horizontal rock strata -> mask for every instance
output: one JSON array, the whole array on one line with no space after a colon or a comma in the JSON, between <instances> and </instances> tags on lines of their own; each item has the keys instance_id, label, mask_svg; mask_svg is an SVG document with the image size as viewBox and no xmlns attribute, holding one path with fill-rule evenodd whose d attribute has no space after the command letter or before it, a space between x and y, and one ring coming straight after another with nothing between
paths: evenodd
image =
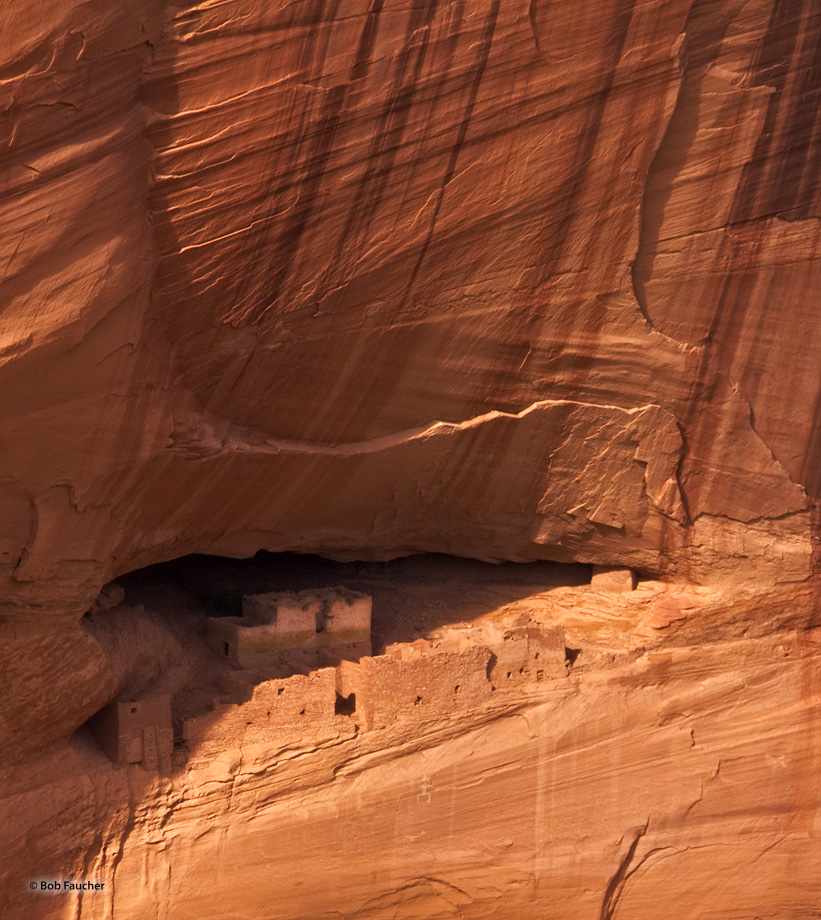
<instances>
[{"instance_id":1,"label":"horizontal rock strata","mask_svg":"<svg viewBox=\"0 0 821 920\"><path fill-rule=\"evenodd\" d=\"M658 918L661 905L701 920L818 916L818 582L821 228L821 8L816 0L292 0L57 0L49 4L7 0L0 4L0 794L9 916L23 920L235 917L253 918ZM178 704L194 707L207 654L184 630L200 622L190 608L139 606L102 587L129 572L196 552L248 558L261 550L315 553L342 560L385 560L428 551L497 562L542 560L634 569L643 579L629 597L607 590L553 595L541 625L565 628L570 672L484 698L494 662L473 661L471 706L426 723L386 717L366 731L334 712L320 741L297 732L283 745L233 723L208 727L219 744L162 772L110 764L80 726L123 691L165 681ZM26 886L41 875L105 880L105 896L33 897ZM501 605L492 591L461 617L478 620Z\"/></svg>"}]
</instances>

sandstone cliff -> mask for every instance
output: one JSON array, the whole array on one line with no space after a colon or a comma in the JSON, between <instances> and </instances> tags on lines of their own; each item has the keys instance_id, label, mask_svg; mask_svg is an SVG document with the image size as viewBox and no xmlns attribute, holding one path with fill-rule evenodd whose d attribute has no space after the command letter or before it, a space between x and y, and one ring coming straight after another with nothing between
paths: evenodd
<instances>
[{"instance_id":1,"label":"sandstone cliff","mask_svg":"<svg viewBox=\"0 0 821 920\"><path fill-rule=\"evenodd\" d=\"M821 483L819 328L821 8L816 0L416 0L91 0L5 1L0 9L0 220L0 636L3 642L0 747L18 803L51 788L60 831L24 806L16 872L81 863L114 846L107 858L137 874L175 794L198 803L168 819L188 855L177 857L193 884L242 823L231 806L261 814L262 850L320 866L339 887L346 836L313 850L300 835L342 806L322 782L306 793L301 831L271 777L273 754L226 753L231 768L168 791L90 764L68 744L73 732L122 688L117 661L81 620L106 582L142 567L196 552L247 558L260 550L312 552L347 561L439 552L495 561L619 564L694 590L743 593L737 611L690 630L675 666L640 658L644 632L622 644L640 657L579 684L555 712L544 703L435 738L437 779L451 803L425 831L393 814L425 751L396 741L399 764L356 749L344 770L310 751L303 771L351 770L345 807L369 828L385 806L403 835L430 842L367 874L381 838L368 842L346 916L436 916L434 902L458 917L491 915L576 916L652 916L675 851L677 884L701 886L691 917L810 916L820 896L796 864L814 854L818 707L814 547ZM733 852L726 873L762 861L737 908L708 906L713 867L750 828L773 830ZM655 710L684 695L687 718L704 718L714 744L685 757L690 729L654 728ZM121 907L117 916L203 916L195 899L159 892L155 901ZM298 890L276 915L260 902L246 916L320 916L336 908ZM504 827L470 797L486 775L512 807ZM226 856L233 878L259 879L262 856ZM197 821L224 812L210 833L221 842L200 852ZM647 907L631 902L626 878L648 879ZM125 849L100 827L142 827ZM656 610L656 626L678 617L679 601ZM558 775L563 750L579 760L565 780ZM625 812L606 811L627 785ZM579 721L589 734L559 741ZM474 743L484 764L464 765Z\"/></svg>"}]
</instances>

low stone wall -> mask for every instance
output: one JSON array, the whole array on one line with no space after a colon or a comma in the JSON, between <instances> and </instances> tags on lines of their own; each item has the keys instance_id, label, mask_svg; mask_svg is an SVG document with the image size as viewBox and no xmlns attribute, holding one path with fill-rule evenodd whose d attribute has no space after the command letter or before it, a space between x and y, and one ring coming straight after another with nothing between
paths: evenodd
<instances>
[{"instance_id":1,"label":"low stone wall","mask_svg":"<svg viewBox=\"0 0 821 920\"><path fill-rule=\"evenodd\" d=\"M225 747L227 742L237 745L245 743L270 742L278 744L288 744L332 734L340 721L345 728L349 726L349 720L335 715L336 691L336 672L334 668L325 668L306 675L296 675L290 678L266 681L254 687L251 699L241 704L218 705L211 713L184 722L183 737L191 747Z\"/></svg>"},{"instance_id":2,"label":"low stone wall","mask_svg":"<svg viewBox=\"0 0 821 920\"><path fill-rule=\"evenodd\" d=\"M440 648L425 640L388 647L385 655L340 661L336 667L325 667L307 674L260 682L249 701L233 705L221 705L207 715L185 722L184 736L190 747L221 748L225 745L260 742L288 744L344 732L353 733L355 724L364 731L383 729L398 722L426 722L446 719L453 711L482 707L497 693L565 676L564 629L560 626L546 629L531 625L510 628L486 627L477 638L455 632L443 640ZM294 650L292 654L309 658L314 650Z\"/></svg>"},{"instance_id":3,"label":"low stone wall","mask_svg":"<svg viewBox=\"0 0 821 920\"><path fill-rule=\"evenodd\" d=\"M606 566L592 566L591 586L592 590L603 592L629 592L636 589L638 581L636 572L632 569L624 567Z\"/></svg>"},{"instance_id":4,"label":"low stone wall","mask_svg":"<svg viewBox=\"0 0 821 920\"><path fill-rule=\"evenodd\" d=\"M215 654L243 667L254 668L275 668L290 659L296 671L332 665L346 658L356 658L371 654L371 597L339 587L295 593L274 593L246 596L243 600L243 616L208 618L206 640Z\"/></svg>"},{"instance_id":5,"label":"low stone wall","mask_svg":"<svg viewBox=\"0 0 821 920\"><path fill-rule=\"evenodd\" d=\"M402 660L388 656L364 658L359 663L343 662L338 669L337 690L343 698L355 693L356 715L361 727L366 730L383 728L397 721L426 721L445 717L455 709L476 707L487 701L492 691L487 678L487 667L492 654L487 648L475 647L460 653L423 653L417 658Z\"/></svg>"}]
</instances>

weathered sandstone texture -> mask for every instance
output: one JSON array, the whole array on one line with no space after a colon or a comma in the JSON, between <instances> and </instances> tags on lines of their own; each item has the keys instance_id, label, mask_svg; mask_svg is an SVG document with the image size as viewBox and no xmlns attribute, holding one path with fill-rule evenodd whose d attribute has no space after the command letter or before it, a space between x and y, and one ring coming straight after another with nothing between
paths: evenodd
<instances>
[{"instance_id":1,"label":"weathered sandstone texture","mask_svg":"<svg viewBox=\"0 0 821 920\"><path fill-rule=\"evenodd\" d=\"M594 920L656 918L665 902L691 918L811 917L819 914L819 668L816 540L821 496L821 253L821 4L805 0L2 0L0 19L0 791L9 877L2 916L150 918L590 917ZM247 558L262 549L368 561L433 551L497 562L542 560L635 570L656 586L551 599L538 625L564 628L580 667L516 703L482 701L433 727L399 721L355 736L344 713L339 736L320 744L228 740L220 757L177 760L171 774L111 765L79 726L121 694L169 693L182 713L209 667L231 686L230 664L213 664L196 632L206 614L184 597L139 605L109 583L130 571L195 552ZM108 880L110 901L17 898L29 876L98 873ZM483 594L471 614L446 597L443 618L469 621L506 606Z\"/></svg>"},{"instance_id":2,"label":"weathered sandstone texture","mask_svg":"<svg viewBox=\"0 0 821 920\"><path fill-rule=\"evenodd\" d=\"M809 567L810 502L819 492L817 428L819 242L818 49L821 15L815 0L665 0L574 3L515 0L342 0L88 3L3 3L0 97L4 118L0 314L2 593L5 616L47 621L84 612L104 583L123 571L193 551L246 555L264 547L382 558L426 549L492 558L578 559L714 578L743 568L761 578L804 578Z\"/></svg>"},{"instance_id":3,"label":"weathered sandstone texture","mask_svg":"<svg viewBox=\"0 0 821 920\"><path fill-rule=\"evenodd\" d=\"M821 674L818 630L806 630L807 590L696 587L648 581L621 595L590 587L406 580L370 585L385 646L379 655L361 662L243 687L241 670L215 680L224 687L210 712L187 717L171 768L115 767L86 731L5 776L0 813L8 855L3 868L4 915L17 920L197 920L201 918L470 920L658 920L660 913L709 920L817 917L821 904L817 867L821 858ZM102 881L103 893L49 895L28 890L31 878ZM355 711L338 711L334 701L356 694ZM526 673L527 659L546 662L545 674ZM204 636L190 629L189 645L206 647ZM532 644L529 624L538 623L542 642ZM503 647L525 641L527 657ZM563 626L567 653L552 642Z\"/></svg>"}]
</instances>

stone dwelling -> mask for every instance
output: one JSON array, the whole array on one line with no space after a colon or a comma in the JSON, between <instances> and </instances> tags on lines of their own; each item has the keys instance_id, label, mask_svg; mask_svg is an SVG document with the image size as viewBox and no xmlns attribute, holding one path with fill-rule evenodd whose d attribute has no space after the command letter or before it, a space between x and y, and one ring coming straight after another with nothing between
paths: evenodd
<instances>
[{"instance_id":1,"label":"stone dwelling","mask_svg":"<svg viewBox=\"0 0 821 920\"><path fill-rule=\"evenodd\" d=\"M270 593L243 597L243 617L208 618L206 639L212 651L238 665L249 669L283 667L302 673L321 667L335 665L343 660L355 660L371 654L371 597L340 587L294 593Z\"/></svg>"},{"instance_id":2,"label":"stone dwelling","mask_svg":"<svg viewBox=\"0 0 821 920\"><path fill-rule=\"evenodd\" d=\"M488 665L492 653L485 647L474 646L458 652L440 652L406 647L401 654L362 658L359 662L342 662L337 669L337 692L340 698L349 700L360 727L366 731L385 728L399 721L430 721L447 717L455 708L466 709L475 708L489 700L492 690L487 678Z\"/></svg>"},{"instance_id":3,"label":"stone dwelling","mask_svg":"<svg viewBox=\"0 0 821 920\"><path fill-rule=\"evenodd\" d=\"M168 694L152 699L110 703L89 720L88 726L97 743L113 762L121 764L140 763L148 769L168 769L173 749L173 736L170 700Z\"/></svg>"},{"instance_id":4,"label":"stone dwelling","mask_svg":"<svg viewBox=\"0 0 821 920\"><path fill-rule=\"evenodd\" d=\"M564 627L560 626L545 628L527 625L505 629L492 626L484 630L483 640L488 646L492 653L488 676L493 688L502 690L540 681L564 677L566 670Z\"/></svg>"},{"instance_id":5,"label":"stone dwelling","mask_svg":"<svg viewBox=\"0 0 821 920\"><path fill-rule=\"evenodd\" d=\"M454 710L478 708L512 690L565 676L564 629L560 626L545 629L530 625L504 630L493 627L474 639L456 632L438 647L424 640L389 647L384 655L360 657L359 661L341 660L336 668L321 668L307 675L265 681L255 686L247 702L218 705L211 714L186 721L183 734L189 746L203 753L232 744L268 742L284 745L331 737L352 736L354 732L383 729L400 722L431 722L447 718Z\"/></svg>"}]
</instances>

